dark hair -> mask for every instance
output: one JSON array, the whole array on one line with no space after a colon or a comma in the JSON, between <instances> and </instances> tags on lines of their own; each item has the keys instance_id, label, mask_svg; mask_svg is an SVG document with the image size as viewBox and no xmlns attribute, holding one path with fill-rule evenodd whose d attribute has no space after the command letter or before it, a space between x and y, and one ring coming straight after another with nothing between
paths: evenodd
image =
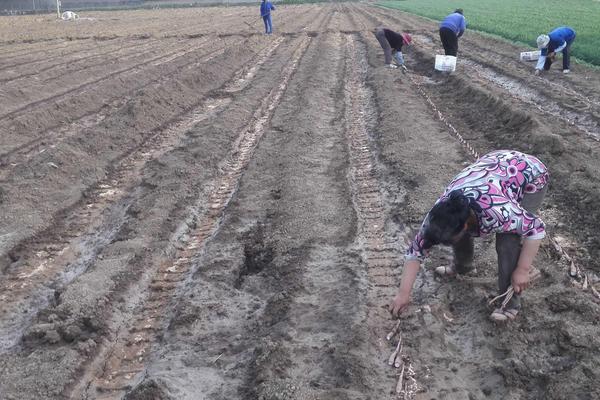
<instances>
[{"instance_id":1,"label":"dark hair","mask_svg":"<svg viewBox=\"0 0 600 400\"><path fill-rule=\"evenodd\" d=\"M453 237L463 230L464 226L470 215L470 203L468 198L459 190L455 190L449 193L447 197L433 206L428 215L428 219L424 234L425 241L431 246L438 244L450 244Z\"/></svg>"},{"instance_id":2,"label":"dark hair","mask_svg":"<svg viewBox=\"0 0 600 400\"><path fill-rule=\"evenodd\" d=\"M457 9L453 12L458 13L462 15L463 15L463 9L459 8Z\"/></svg>"}]
</instances>

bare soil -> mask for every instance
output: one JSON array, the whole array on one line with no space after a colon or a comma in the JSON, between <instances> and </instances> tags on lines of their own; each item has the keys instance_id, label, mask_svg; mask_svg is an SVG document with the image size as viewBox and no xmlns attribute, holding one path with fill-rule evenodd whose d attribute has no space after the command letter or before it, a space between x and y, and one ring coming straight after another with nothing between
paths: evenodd
<instances>
[{"instance_id":1,"label":"bare soil","mask_svg":"<svg viewBox=\"0 0 600 400\"><path fill-rule=\"evenodd\" d=\"M576 64L568 77L556 70L534 78L531 64L518 62L518 47L470 31L460 40L458 70L447 76L433 71L434 56L442 52L434 23L415 16L358 3L280 6L274 14L275 35L265 37L255 7L81 13L80 21L65 22L42 16L0 17L0 314L0 399L395 399L600 399L600 302L590 288L600 289L600 239L596 227L600 217L600 73ZM436 249L421 271L410 310L401 320L405 394L395 394L399 371L386 363L398 340L385 340L394 323L386 309L399 283L405 245L449 180L473 159L471 153L510 148L535 154L550 167L552 182L541 212L550 233L535 263L543 277L525 294L519 319L505 326L490 323L488 300L496 294L496 261L493 238L477 241L476 270L461 279L435 279L432 269L450 261L449 249ZM371 31L379 25L412 32L415 44L405 51L409 73L384 68L382 52ZM588 282L568 276L569 262L549 241L557 242L588 275ZM473 150L460 143L449 124L459 132Z\"/></svg>"}]
</instances>

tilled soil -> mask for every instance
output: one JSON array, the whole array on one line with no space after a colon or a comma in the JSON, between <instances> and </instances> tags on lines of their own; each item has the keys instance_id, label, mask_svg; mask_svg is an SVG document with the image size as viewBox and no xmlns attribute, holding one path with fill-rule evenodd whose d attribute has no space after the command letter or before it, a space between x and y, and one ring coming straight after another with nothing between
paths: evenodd
<instances>
[{"instance_id":1,"label":"tilled soil","mask_svg":"<svg viewBox=\"0 0 600 400\"><path fill-rule=\"evenodd\" d=\"M532 65L517 61L519 48L469 31L460 42L458 71L450 76L433 73L433 58L442 51L433 21L360 3L277 7L274 36L263 36L255 8L244 7L90 13L77 22L60 22L46 16L1 18L0 103L0 399L350 399L599 399L600 304L591 289L599 289L600 240L595 229L599 218L600 74L576 64L570 77L555 70L540 78L532 76ZM449 249L435 250L419 276L411 307L400 323L404 369L401 395L395 393L400 370L386 363L399 338L385 339L394 324L386 310L400 280L403 251L421 220L450 179L477 154L500 148L515 148L539 156L551 169L552 183L541 212L550 232L535 263L543 277L524 295L523 310L515 322L499 326L489 321L487 301L497 293L493 237L477 242L476 270L462 279L434 279L432 269L449 261ZM406 50L408 74L383 67L383 53L370 30L379 25L412 31L415 45ZM571 258L588 278L567 276Z\"/></svg>"}]
</instances>

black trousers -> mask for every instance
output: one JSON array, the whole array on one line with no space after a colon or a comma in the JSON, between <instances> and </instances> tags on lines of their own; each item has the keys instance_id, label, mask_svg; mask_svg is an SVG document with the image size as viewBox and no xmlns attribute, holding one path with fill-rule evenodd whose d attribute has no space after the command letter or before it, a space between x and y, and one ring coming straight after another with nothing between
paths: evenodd
<instances>
[{"instance_id":1,"label":"black trousers","mask_svg":"<svg viewBox=\"0 0 600 400\"><path fill-rule=\"evenodd\" d=\"M442 27L439 31L441 41L445 51L445 55L457 56L458 46L458 38L452 30L448 28Z\"/></svg>"},{"instance_id":2,"label":"black trousers","mask_svg":"<svg viewBox=\"0 0 600 400\"><path fill-rule=\"evenodd\" d=\"M517 267L521 251L521 237L513 233L496 233L496 249L498 260L498 282L499 294L504 293L511 284L512 274ZM457 273L464 274L470 271L472 267L474 252L474 247L473 238L469 235L464 235L460 241L452 245L454 255L453 266ZM524 195L520 205L526 210L534 214L540 207L547 190L547 186L538 192ZM509 308L519 308L520 304L519 296L515 295L509 303Z\"/></svg>"},{"instance_id":3,"label":"black trousers","mask_svg":"<svg viewBox=\"0 0 600 400\"><path fill-rule=\"evenodd\" d=\"M562 52L563 56L563 70L568 69L570 69L570 52L571 46L575 38L574 38L569 42L567 42L567 46L564 48ZM553 61L550 57L547 57L545 61L544 70L548 71L552 65Z\"/></svg>"}]
</instances>

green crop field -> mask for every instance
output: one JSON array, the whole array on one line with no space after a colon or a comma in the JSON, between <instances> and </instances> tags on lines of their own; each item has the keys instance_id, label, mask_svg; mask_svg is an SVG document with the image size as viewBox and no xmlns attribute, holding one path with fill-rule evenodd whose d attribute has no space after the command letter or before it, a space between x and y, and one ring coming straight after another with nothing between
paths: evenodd
<instances>
[{"instance_id":1,"label":"green crop field","mask_svg":"<svg viewBox=\"0 0 600 400\"><path fill-rule=\"evenodd\" d=\"M573 45L573 56L592 64L600 65L600 0L441 0L389 0L378 3L383 6L398 9L438 20L457 8L463 8L469 28L494 34L513 41L535 46L535 40L539 34L548 32L557 26L566 25L575 29L577 37Z\"/></svg>"}]
</instances>

